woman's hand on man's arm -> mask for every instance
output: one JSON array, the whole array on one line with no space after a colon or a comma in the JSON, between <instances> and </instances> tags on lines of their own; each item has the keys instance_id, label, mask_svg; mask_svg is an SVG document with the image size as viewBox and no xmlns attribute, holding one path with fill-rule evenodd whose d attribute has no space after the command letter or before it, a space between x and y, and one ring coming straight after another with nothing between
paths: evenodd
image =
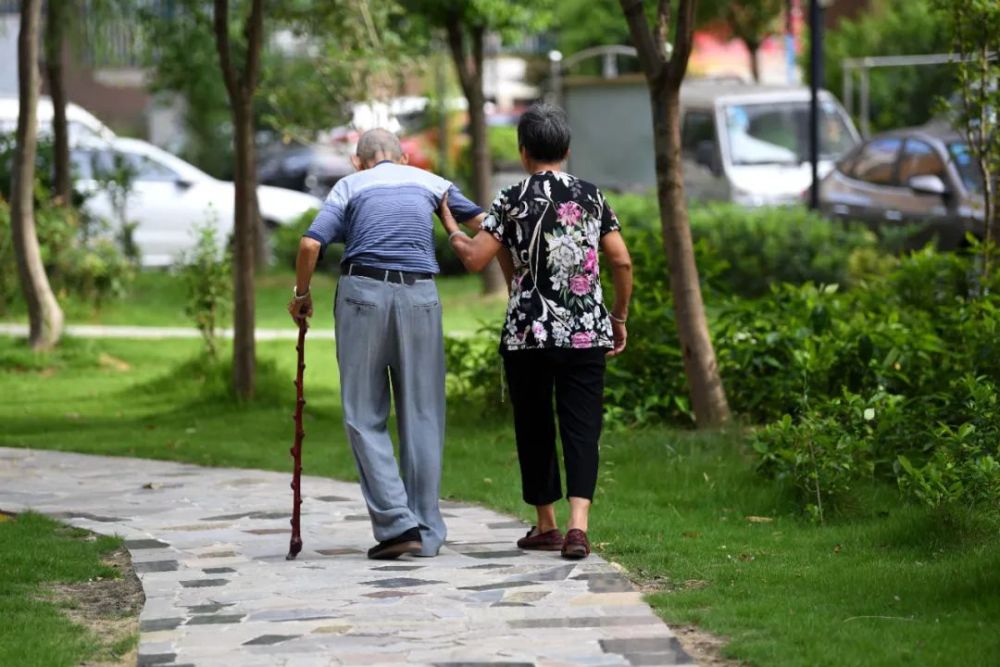
<instances>
[{"instance_id":1,"label":"woman's hand on man's arm","mask_svg":"<svg viewBox=\"0 0 1000 667\"><path fill-rule=\"evenodd\" d=\"M447 193L441 200L440 217L445 230L449 235L449 241L461 261L467 270L474 272L482 271L503 247L491 233L480 230L475 236L471 238L459 229L458 225L447 204ZM475 221L477 228L483 216L478 216Z\"/></svg>"}]
</instances>

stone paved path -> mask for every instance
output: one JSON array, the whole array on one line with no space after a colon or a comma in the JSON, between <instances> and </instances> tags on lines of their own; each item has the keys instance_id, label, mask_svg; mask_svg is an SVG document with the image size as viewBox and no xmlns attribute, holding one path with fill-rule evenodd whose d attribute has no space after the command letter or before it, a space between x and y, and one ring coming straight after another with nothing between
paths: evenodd
<instances>
[{"instance_id":1,"label":"stone paved path","mask_svg":"<svg viewBox=\"0 0 1000 667\"><path fill-rule=\"evenodd\" d=\"M289 475L252 470L204 468L186 464L0 447L0 509L16 512L30 508L96 532L124 537L147 597L141 616L139 665L257 666L398 665L671 665L692 663L673 636L616 568L594 556L580 563L565 562L555 553L521 552L513 544L526 528L521 522L472 505L445 503L450 539L438 558L372 562L363 553L373 540L358 485L311 477L304 478L303 551L296 561L285 562L289 533Z\"/></svg>"}]
</instances>

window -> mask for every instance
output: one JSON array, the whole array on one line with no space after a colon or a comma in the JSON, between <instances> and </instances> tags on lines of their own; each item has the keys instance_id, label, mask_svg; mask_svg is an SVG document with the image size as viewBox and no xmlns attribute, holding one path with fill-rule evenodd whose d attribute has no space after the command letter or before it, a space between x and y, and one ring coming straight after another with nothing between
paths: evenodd
<instances>
[{"instance_id":1,"label":"window","mask_svg":"<svg viewBox=\"0 0 1000 667\"><path fill-rule=\"evenodd\" d=\"M131 153L119 153L125 163L130 169L135 180L140 181L167 182L175 182L179 180L179 176L172 170L162 164L142 155Z\"/></svg>"},{"instance_id":2,"label":"window","mask_svg":"<svg viewBox=\"0 0 1000 667\"><path fill-rule=\"evenodd\" d=\"M112 169L108 152L89 149L73 149L70 158L75 177L82 180L96 179L111 173Z\"/></svg>"},{"instance_id":3,"label":"window","mask_svg":"<svg viewBox=\"0 0 1000 667\"><path fill-rule=\"evenodd\" d=\"M863 147L855 159L852 170L849 175L853 178L878 185L896 185L895 172L896 161L902 142L900 138L885 138L872 141Z\"/></svg>"},{"instance_id":4,"label":"window","mask_svg":"<svg viewBox=\"0 0 1000 667\"><path fill-rule=\"evenodd\" d=\"M805 102L776 101L771 103L731 104L725 107L726 125L724 130L728 139L732 162L737 165L774 164L799 164L809 160L809 104ZM829 101L820 101L820 159L828 160L837 158L855 146L855 140L839 108Z\"/></svg>"},{"instance_id":5,"label":"window","mask_svg":"<svg viewBox=\"0 0 1000 667\"><path fill-rule=\"evenodd\" d=\"M899 184L908 184L910 179L917 176L932 175L944 179L945 175L944 163L937 151L929 144L923 141L912 139L907 139L899 167Z\"/></svg>"},{"instance_id":6,"label":"window","mask_svg":"<svg viewBox=\"0 0 1000 667\"><path fill-rule=\"evenodd\" d=\"M682 152L687 156L693 158L697 157L698 146L703 142L708 141L715 145L715 135L713 118L711 113L702 111L690 111L685 116L682 131Z\"/></svg>"},{"instance_id":7,"label":"window","mask_svg":"<svg viewBox=\"0 0 1000 667\"><path fill-rule=\"evenodd\" d=\"M948 144L948 149L951 157L951 161L955 166L964 185L970 192L978 194L983 192L984 187L982 175L978 165L969 150L968 144L961 142Z\"/></svg>"}]
</instances>

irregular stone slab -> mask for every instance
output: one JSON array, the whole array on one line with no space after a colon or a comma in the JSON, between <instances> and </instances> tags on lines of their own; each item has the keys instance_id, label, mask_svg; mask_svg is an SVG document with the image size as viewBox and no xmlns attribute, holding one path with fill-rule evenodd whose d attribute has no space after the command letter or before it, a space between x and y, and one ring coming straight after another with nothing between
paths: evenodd
<instances>
[{"instance_id":1,"label":"irregular stone slab","mask_svg":"<svg viewBox=\"0 0 1000 667\"><path fill-rule=\"evenodd\" d=\"M170 546L168 543L153 539L139 539L137 540L125 540L124 545L127 548L131 551L135 550L148 549L166 548Z\"/></svg>"},{"instance_id":2,"label":"irregular stone slab","mask_svg":"<svg viewBox=\"0 0 1000 667\"><path fill-rule=\"evenodd\" d=\"M305 667L339 665L535 665L542 667L575 665L688 664L690 660L624 575L595 555L573 564L553 553L520 551L514 545L528 524L466 503L448 503L450 540L435 559L404 557L389 563L368 560L364 552L375 543L358 485L307 476L302 484L314 494L303 506L302 527L305 547L296 560L285 561L288 544L289 473L216 469L167 462L0 448L0 507L15 512L33 508L47 514L62 513L67 523L126 538L147 597L141 620L138 664L145 666ZM162 483L172 477L184 477L183 488Z\"/></svg>"}]
</instances>

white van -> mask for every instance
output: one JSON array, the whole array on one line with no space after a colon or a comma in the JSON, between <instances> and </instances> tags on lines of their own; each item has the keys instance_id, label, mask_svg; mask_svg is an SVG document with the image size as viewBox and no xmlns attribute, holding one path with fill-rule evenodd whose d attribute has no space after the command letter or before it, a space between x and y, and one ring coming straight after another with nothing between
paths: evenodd
<instances>
[{"instance_id":1,"label":"white van","mask_svg":"<svg viewBox=\"0 0 1000 667\"><path fill-rule=\"evenodd\" d=\"M70 145L82 140L98 139L109 141L115 139L115 134L97 118L81 107L69 102L66 109ZM6 97L0 96L0 133L11 133L16 130L19 113L19 101L17 97ZM53 106L50 97L39 97L37 106L38 130L42 135L52 133Z\"/></svg>"},{"instance_id":2,"label":"white van","mask_svg":"<svg viewBox=\"0 0 1000 667\"><path fill-rule=\"evenodd\" d=\"M801 86L771 86L695 79L681 86L681 145L686 191L690 199L729 201L749 206L797 203L811 182L809 155L809 88ZM628 191L647 191L656 187L649 98L644 78L628 75L612 79L567 79L564 85L565 104L573 132L569 171L604 188ZM820 177L829 172L836 160L857 144L861 138L845 110L829 92L820 90Z\"/></svg>"}]
</instances>

